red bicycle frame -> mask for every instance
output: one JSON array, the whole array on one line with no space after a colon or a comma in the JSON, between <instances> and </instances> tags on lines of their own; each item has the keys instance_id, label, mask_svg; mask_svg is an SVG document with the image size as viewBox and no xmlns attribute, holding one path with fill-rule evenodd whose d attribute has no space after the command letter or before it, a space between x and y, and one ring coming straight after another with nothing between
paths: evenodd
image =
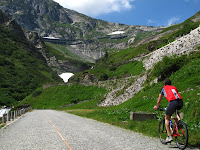
<instances>
[{"instance_id":1,"label":"red bicycle frame","mask_svg":"<svg viewBox=\"0 0 200 150\"><path fill-rule=\"evenodd\" d=\"M171 120L172 118L175 122L173 129L171 128L170 128L172 133L174 137L176 137L180 136L178 129L177 122L178 122L177 119L172 116L171 115ZM186 134L184 132L181 127L180 131L181 130L184 135Z\"/></svg>"}]
</instances>

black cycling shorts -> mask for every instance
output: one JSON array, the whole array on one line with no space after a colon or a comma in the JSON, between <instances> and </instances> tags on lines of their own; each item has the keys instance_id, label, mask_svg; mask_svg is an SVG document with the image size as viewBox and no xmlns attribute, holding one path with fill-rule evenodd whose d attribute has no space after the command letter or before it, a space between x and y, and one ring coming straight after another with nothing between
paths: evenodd
<instances>
[{"instance_id":1,"label":"black cycling shorts","mask_svg":"<svg viewBox=\"0 0 200 150\"><path fill-rule=\"evenodd\" d=\"M177 110L175 109L180 110L183 106L183 100L181 99L176 99L178 100L173 100L170 102L169 103L166 109L166 115L170 116L171 118L172 114Z\"/></svg>"}]
</instances>

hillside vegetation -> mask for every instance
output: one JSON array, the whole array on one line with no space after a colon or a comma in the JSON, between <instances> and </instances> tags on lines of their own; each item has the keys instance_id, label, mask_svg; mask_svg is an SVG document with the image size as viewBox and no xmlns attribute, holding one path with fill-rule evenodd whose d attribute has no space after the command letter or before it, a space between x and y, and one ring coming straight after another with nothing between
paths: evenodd
<instances>
[{"instance_id":1,"label":"hillside vegetation","mask_svg":"<svg viewBox=\"0 0 200 150\"><path fill-rule=\"evenodd\" d=\"M140 75L141 76L146 73L149 76L144 84L144 88L133 97L127 101L117 106L109 107L98 107L99 104L105 99L104 94L108 93L108 90L95 88L90 91L99 91L91 97L84 97L87 92L81 90L77 90L78 95L70 99L66 98L64 103L56 104L52 103L53 100L59 101L60 97L65 97L65 92L58 95L54 93L54 97L50 99L48 96L48 90L41 90L39 95L27 97L22 103L32 104L34 107L45 108L48 104L48 108L64 110L82 116L91 118L119 126L128 129L133 130L137 132L141 132L146 135L157 137L158 124L158 120L138 121L130 121L129 117L130 111L139 112L147 112L152 113L156 111L153 108L157 101L158 95L163 85L163 79L168 78L172 79L172 84L177 87L184 101L184 108L180 111L184 113L184 117L183 121L187 124L189 131L189 145L200 147L200 133L198 132L200 128L200 108L199 110L200 100L199 96L200 94L200 46L196 47L196 52L191 53L188 55L183 55L180 57L176 56L172 57L165 57L162 61L157 63L154 68L147 71L145 69L140 61L133 59L135 58L151 52L165 45L179 37L188 33L200 25L200 11L198 13L181 24L176 25L166 28L164 32L168 33L154 41L148 41L136 47L133 45L128 49L118 52L107 53L105 56L98 61L94 68L77 74L71 79L71 82L78 82L85 81L86 75L88 79L88 82L94 80L94 82L105 81L105 83L115 79L122 79L127 77L131 78L136 75ZM74 93L73 84L67 88L65 86L61 87L57 87L60 91L64 90L67 93ZM63 107L62 106L69 103L73 103L72 100L77 102L90 99L88 102L81 103L76 105ZM163 99L162 104L163 108L167 106L167 101ZM45 95L49 98L48 103L44 100ZM159 119L162 115L160 112L156 112ZM152 82L155 78L159 79L157 83ZM36 103L40 101L40 106L36 107ZM88 86L83 87L83 89L87 90Z\"/></svg>"},{"instance_id":2,"label":"hillside vegetation","mask_svg":"<svg viewBox=\"0 0 200 150\"><path fill-rule=\"evenodd\" d=\"M120 105L111 107L98 107L98 105L103 98L103 96L106 92L106 90L100 89L93 87L84 86L80 85L72 85L68 87L65 86L53 87L46 90L40 90L39 96L33 94L25 99L21 104L31 104L35 108L44 108L65 110L68 112L78 115L95 119L101 121L105 122L138 132L141 132L146 135L150 136L157 137L157 133L159 118L158 120L138 121L130 121L130 111L139 112L157 113L157 117L160 118L162 113L156 112L153 108L157 101L159 92L163 86L163 81L161 81L156 84L148 85L150 84L146 83L146 87L132 98L124 103ZM184 108L180 111L184 113L184 117L183 121L187 124L189 131L189 142L190 146L200 146L200 136L199 132L200 126L200 108L199 110L200 100L199 96L200 94L200 70L199 66L200 62L200 52L195 53L188 56L184 56L180 58L165 58L171 62L175 62L178 60L182 60L179 62L183 62L187 61L187 63L182 64L178 70L168 77L172 80L173 85L177 87L183 98L184 102ZM158 65L162 68L169 69L173 64L170 67L166 61L163 61ZM61 107L67 104L83 101L84 100L90 100L90 101L71 106ZM155 68L150 76L160 76L159 71ZM164 98L162 101L161 107L166 107L168 102Z\"/></svg>"},{"instance_id":3,"label":"hillside vegetation","mask_svg":"<svg viewBox=\"0 0 200 150\"><path fill-rule=\"evenodd\" d=\"M55 109L64 108L70 106L70 104L76 104L82 101L86 101L85 100L89 101L95 99L99 99L106 93L106 89L102 88L95 87L91 86L86 86L78 84L74 84L70 85L67 85L53 86L46 89L39 88L30 95L20 103L17 105L29 104L35 109Z\"/></svg>"},{"instance_id":4,"label":"hillside vegetation","mask_svg":"<svg viewBox=\"0 0 200 150\"><path fill-rule=\"evenodd\" d=\"M147 54L172 42L178 38L189 33L192 30L200 26L200 11L193 16L182 23L180 24L174 25L164 29L160 34L159 32L156 36L155 34L152 39L155 39L155 37L158 37L158 39L152 41L151 38L147 40L140 45L136 47L133 45L137 45L137 39L136 42L130 45L130 48L122 50L118 52L111 52L106 54L103 58L99 59L97 63L93 69L87 72L91 75L95 75L97 79L101 80L105 80L114 78L118 78L119 76L117 73L114 76L112 72L116 70L118 68L127 64L133 63L133 60L136 57ZM80 81L82 80L84 76L84 71L81 75L81 73L75 75L71 80L72 81ZM126 70L122 72L124 73L120 73L120 77L121 76L130 76L131 72L127 72ZM164 36L159 37L161 33L162 34L165 33ZM133 66L128 69L133 69L134 65ZM102 76L105 77L105 76L108 78L102 78ZM137 63L135 62L134 62L135 65Z\"/></svg>"},{"instance_id":5,"label":"hillside vegetation","mask_svg":"<svg viewBox=\"0 0 200 150\"><path fill-rule=\"evenodd\" d=\"M55 72L52 71L47 65L44 59L41 54L37 53L37 49L26 39L21 29L14 21L10 23L10 27L5 26L3 21L10 20L4 14L0 12L0 20L3 22L0 22L0 106L6 105L10 105L24 99L24 98L30 94L38 87L45 83L54 82L60 82L62 81Z\"/></svg>"},{"instance_id":6,"label":"hillside vegetation","mask_svg":"<svg viewBox=\"0 0 200 150\"><path fill-rule=\"evenodd\" d=\"M57 59L64 60L73 61L71 60L76 61L80 61L78 62L83 64L84 60L84 59L72 53L67 49L65 45L60 45L47 42L45 43L48 48L52 49L51 56L57 56Z\"/></svg>"},{"instance_id":7,"label":"hillside vegetation","mask_svg":"<svg viewBox=\"0 0 200 150\"><path fill-rule=\"evenodd\" d=\"M59 74L67 72L72 72L74 73L89 69L92 65L92 63L90 63L84 60L84 59L77 55L70 52L65 45L60 45L47 42L44 43L45 50L45 54L50 67Z\"/></svg>"}]
</instances>

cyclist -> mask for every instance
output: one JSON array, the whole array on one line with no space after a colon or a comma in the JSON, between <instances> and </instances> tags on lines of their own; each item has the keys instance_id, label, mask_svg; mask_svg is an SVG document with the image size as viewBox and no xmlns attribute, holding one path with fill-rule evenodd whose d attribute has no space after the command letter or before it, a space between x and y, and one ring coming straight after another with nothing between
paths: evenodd
<instances>
[{"instance_id":1,"label":"cyclist","mask_svg":"<svg viewBox=\"0 0 200 150\"><path fill-rule=\"evenodd\" d=\"M157 101L157 105L153 107L155 108L153 109L157 109L159 108L163 95L167 99L169 103L166 109L165 116L165 124L168 136L166 139L166 143L170 143L173 140L171 136L170 129L170 125L169 121L172 115L176 110L176 109L179 110L183 107L183 102L182 98L175 87L171 85L171 80L169 79L165 79L164 84L164 86L161 91L159 95L159 97ZM179 114L178 116L177 114L177 119L180 120Z\"/></svg>"}]
</instances>

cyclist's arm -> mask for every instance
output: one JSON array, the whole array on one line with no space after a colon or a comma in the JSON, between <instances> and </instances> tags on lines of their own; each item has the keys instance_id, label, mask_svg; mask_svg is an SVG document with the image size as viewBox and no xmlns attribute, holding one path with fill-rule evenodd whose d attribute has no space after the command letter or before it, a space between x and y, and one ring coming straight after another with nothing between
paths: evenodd
<instances>
[{"instance_id":1,"label":"cyclist's arm","mask_svg":"<svg viewBox=\"0 0 200 150\"><path fill-rule=\"evenodd\" d=\"M156 107L159 108L163 95L161 94L159 94L159 97L157 101ZM155 107L154 106L154 108L155 108Z\"/></svg>"}]
</instances>

